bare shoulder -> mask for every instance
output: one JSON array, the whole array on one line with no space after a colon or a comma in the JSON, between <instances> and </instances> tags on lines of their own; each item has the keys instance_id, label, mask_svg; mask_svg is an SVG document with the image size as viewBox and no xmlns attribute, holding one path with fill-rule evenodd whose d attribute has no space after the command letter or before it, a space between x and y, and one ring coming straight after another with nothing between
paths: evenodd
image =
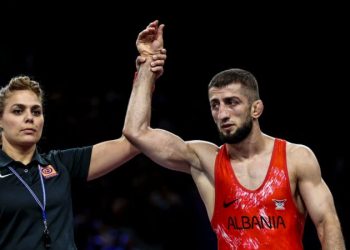
<instances>
[{"instance_id":1,"label":"bare shoulder","mask_svg":"<svg viewBox=\"0 0 350 250\"><path fill-rule=\"evenodd\" d=\"M312 153L312 150L308 147L306 145L293 143L291 142L287 142L287 153L294 154L304 154L302 155L306 156L311 153Z\"/></svg>"},{"instance_id":2,"label":"bare shoulder","mask_svg":"<svg viewBox=\"0 0 350 250\"><path fill-rule=\"evenodd\" d=\"M197 154L198 158L204 158L207 156L211 157L212 156L216 157L217 152L219 151L220 147L213 143L206 141L198 140L194 140L192 141L188 141L187 143L190 148Z\"/></svg>"},{"instance_id":3,"label":"bare shoulder","mask_svg":"<svg viewBox=\"0 0 350 250\"><path fill-rule=\"evenodd\" d=\"M200 169L209 171L214 168L214 167L216 156L220 148L220 147L213 143L205 141L197 140L193 140L195 141L188 141L187 144L196 155L199 162L197 162L196 167L200 168Z\"/></svg>"},{"instance_id":4,"label":"bare shoulder","mask_svg":"<svg viewBox=\"0 0 350 250\"><path fill-rule=\"evenodd\" d=\"M298 144L287 142L287 149L286 147L287 155L287 159L289 168L299 176L303 174L318 174L320 171L320 169L318 161L313 151L307 146L300 144Z\"/></svg>"},{"instance_id":5,"label":"bare shoulder","mask_svg":"<svg viewBox=\"0 0 350 250\"><path fill-rule=\"evenodd\" d=\"M301 160L316 160L315 154L314 153L309 147L302 144L294 144L296 143L287 142L287 149L286 147L287 153L287 157L296 161Z\"/></svg>"},{"instance_id":6,"label":"bare shoulder","mask_svg":"<svg viewBox=\"0 0 350 250\"><path fill-rule=\"evenodd\" d=\"M207 141L199 140L194 140L190 141L187 141L188 145L195 150L199 150L216 151L216 153L219 149L219 147L215 144Z\"/></svg>"}]
</instances>

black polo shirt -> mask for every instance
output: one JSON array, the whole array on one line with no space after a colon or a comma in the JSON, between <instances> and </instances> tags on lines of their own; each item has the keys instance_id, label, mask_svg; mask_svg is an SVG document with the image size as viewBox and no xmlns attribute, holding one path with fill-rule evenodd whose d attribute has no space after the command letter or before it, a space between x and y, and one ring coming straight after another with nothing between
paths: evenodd
<instances>
[{"instance_id":1,"label":"black polo shirt","mask_svg":"<svg viewBox=\"0 0 350 250\"><path fill-rule=\"evenodd\" d=\"M37 196L41 203L43 203L43 194L39 175L38 164L42 167L43 178L46 192L46 209L48 228L50 232L52 250L69 250L76 249L74 241L74 231L73 216L71 194L71 181L75 179L83 181L87 180L88 172L91 156L92 146L77 148L65 150L55 150L51 151L47 154L40 154L36 152L31 162L26 166L19 162L16 162L0 149L0 250L45 250L42 239L44 226L43 225L42 211L31 194L18 178L9 170L8 166L11 166L24 180Z\"/></svg>"}]
</instances>

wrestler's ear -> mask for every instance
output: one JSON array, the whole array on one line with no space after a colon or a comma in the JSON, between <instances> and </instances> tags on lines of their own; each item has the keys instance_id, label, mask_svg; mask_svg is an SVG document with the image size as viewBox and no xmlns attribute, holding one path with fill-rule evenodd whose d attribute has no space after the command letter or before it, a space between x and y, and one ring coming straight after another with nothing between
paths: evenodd
<instances>
[{"instance_id":1,"label":"wrestler's ear","mask_svg":"<svg viewBox=\"0 0 350 250\"><path fill-rule=\"evenodd\" d=\"M251 114L252 118L256 118L256 119L260 117L263 111L264 107L262 100L257 100L253 102L251 108Z\"/></svg>"}]
</instances>

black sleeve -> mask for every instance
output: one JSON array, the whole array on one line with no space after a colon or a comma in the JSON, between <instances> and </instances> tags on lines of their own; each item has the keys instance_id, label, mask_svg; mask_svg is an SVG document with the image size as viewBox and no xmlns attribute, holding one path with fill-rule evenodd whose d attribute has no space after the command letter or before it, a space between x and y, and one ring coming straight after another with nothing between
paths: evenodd
<instances>
[{"instance_id":1,"label":"black sleeve","mask_svg":"<svg viewBox=\"0 0 350 250\"><path fill-rule=\"evenodd\" d=\"M92 151L92 146L88 146L86 147L74 148L63 150L59 150L51 151L52 157L56 160L54 161L58 161L61 163L58 165L63 165L67 170L72 178L76 179L87 180L89 169Z\"/></svg>"}]
</instances>

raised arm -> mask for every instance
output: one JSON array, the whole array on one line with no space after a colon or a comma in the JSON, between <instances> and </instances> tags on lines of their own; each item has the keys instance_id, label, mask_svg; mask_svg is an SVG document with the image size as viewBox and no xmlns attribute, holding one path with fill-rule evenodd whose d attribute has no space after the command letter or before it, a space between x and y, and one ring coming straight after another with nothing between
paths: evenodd
<instances>
[{"instance_id":1,"label":"raised arm","mask_svg":"<svg viewBox=\"0 0 350 250\"><path fill-rule=\"evenodd\" d=\"M320 168L317 160L313 152L308 147L300 146L294 150L294 156L293 158L296 164L296 170L298 181L298 186L304 202L312 220L316 227L321 244L323 249L336 250L345 250L345 245L340 223L337 214L332 195L328 187L322 178Z\"/></svg>"},{"instance_id":2,"label":"raised arm","mask_svg":"<svg viewBox=\"0 0 350 250\"><path fill-rule=\"evenodd\" d=\"M139 41L148 41L137 45L138 50L143 57L147 57L146 62L140 66L137 77L134 82L124 125L123 133L128 139L132 143L137 147L145 154L158 164L168 168L189 173L191 166L199 166L199 161L197 156L189 143L184 142L181 138L167 131L159 129L153 129L150 127L152 90L154 86L156 75L149 70L151 62L150 57L157 61L157 56L152 54L152 51L158 51L163 48L163 25L158 25L158 20L150 24L147 28L139 34Z\"/></svg>"},{"instance_id":3,"label":"raised arm","mask_svg":"<svg viewBox=\"0 0 350 250\"><path fill-rule=\"evenodd\" d=\"M88 180L94 179L103 175L115 169L138 154L139 150L135 147L122 135L119 139L102 142L97 144L93 146L88 176ZM140 48L142 48L144 53L140 55L144 56L155 55L156 61L151 58L148 60L152 61L152 66L147 68L153 74L157 76L157 77L163 73L163 68L164 62L166 58L165 50L161 47L157 48L158 47L153 46L153 40L145 39L147 37L139 35L136 42ZM147 58L141 57L138 60L138 64L142 64ZM153 28L148 26L145 30L151 29L151 33ZM145 34L146 33L141 32L140 34ZM156 54L161 53L158 55Z\"/></svg>"}]
</instances>

